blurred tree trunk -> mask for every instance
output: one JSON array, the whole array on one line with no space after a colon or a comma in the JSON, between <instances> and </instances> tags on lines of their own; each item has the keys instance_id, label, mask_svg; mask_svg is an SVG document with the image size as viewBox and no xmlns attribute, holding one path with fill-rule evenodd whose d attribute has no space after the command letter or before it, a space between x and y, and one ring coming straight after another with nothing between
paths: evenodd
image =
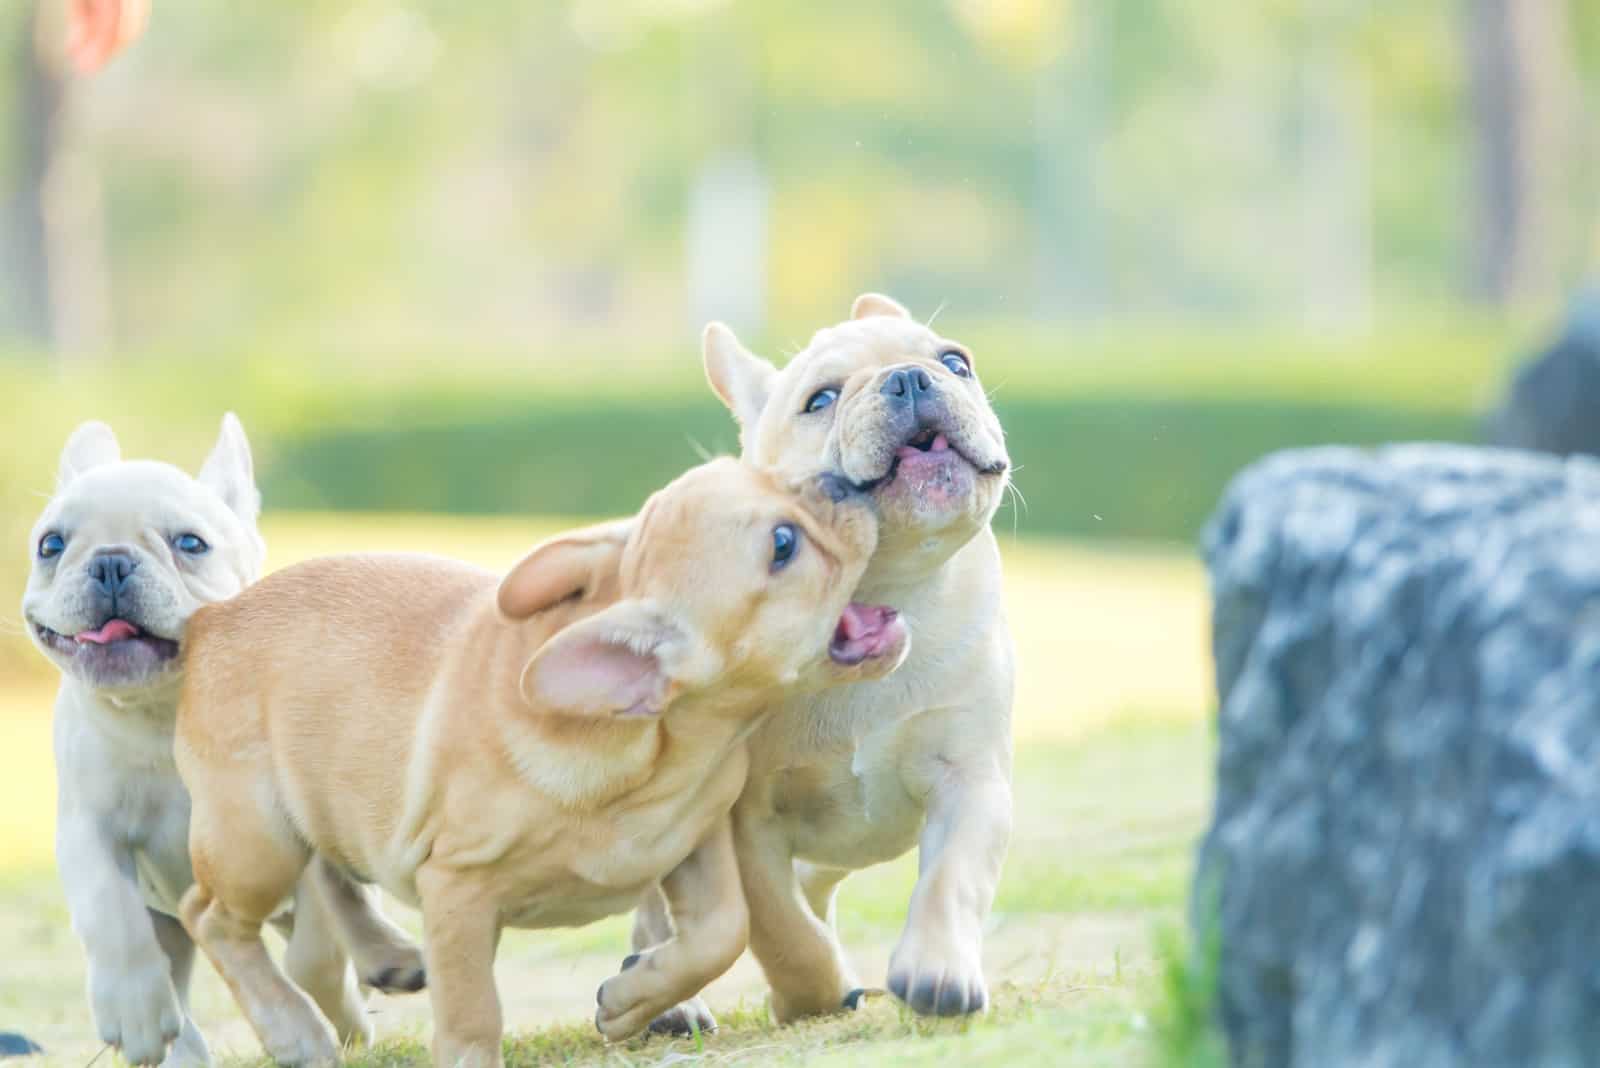
<instances>
[{"instance_id":1,"label":"blurred tree trunk","mask_svg":"<svg viewBox=\"0 0 1600 1068\"><path fill-rule=\"evenodd\" d=\"M1300 272L1302 325L1311 330L1361 333L1369 329L1373 315L1371 183L1370 172L1370 89L1350 46L1352 6L1342 0L1302 0L1303 33L1297 74L1298 192L1300 241L1296 254Z\"/></svg>"},{"instance_id":2,"label":"blurred tree trunk","mask_svg":"<svg viewBox=\"0 0 1600 1068\"><path fill-rule=\"evenodd\" d=\"M26 340L43 345L51 341L44 190L57 136L64 95L63 78L43 60L36 45L43 3L35 4L17 38L15 63L16 81L13 93L16 160L8 198L11 236L7 268L11 328Z\"/></svg>"},{"instance_id":3,"label":"blurred tree trunk","mask_svg":"<svg viewBox=\"0 0 1600 1068\"><path fill-rule=\"evenodd\" d=\"M1104 137L1108 73L1105 67L1104 15L1097 1L1074 4L1059 47L1044 50L1054 54L1035 75L1034 128L1037 172L1035 182L1037 317L1052 320L1067 318L1090 319L1106 314L1110 302L1106 235L1097 185L1095 162Z\"/></svg>"},{"instance_id":4,"label":"blurred tree trunk","mask_svg":"<svg viewBox=\"0 0 1600 1068\"><path fill-rule=\"evenodd\" d=\"M1468 282L1473 297L1499 307L1557 295L1564 257L1569 205L1563 171L1570 159L1571 121L1575 109L1576 83L1565 0L1466 0L1466 47L1471 87L1471 117L1476 139L1474 231Z\"/></svg>"},{"instance_id":5,"label":"blurred tree trunk","mask_svg":"<svg viewBox=\"0 0 1600 1068\"><path fill-rule=\"evenodd\" d=\"M54 349L58 357L101 349L108 342L109 302L98 179L88 155L70 144L71 88L60 60L45 43L60 32L58 24L49 17L46 0L37 0L18 38L13 97L16 161L8 197L11 237L6 289L12 294L10 312L13 330L28 341Z\"/></svg>"}]
</instances>

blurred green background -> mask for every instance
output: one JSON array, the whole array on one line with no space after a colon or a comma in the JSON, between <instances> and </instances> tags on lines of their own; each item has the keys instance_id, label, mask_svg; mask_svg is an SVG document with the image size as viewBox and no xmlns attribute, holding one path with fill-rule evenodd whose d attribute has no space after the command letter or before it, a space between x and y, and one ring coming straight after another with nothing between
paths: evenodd
<instances>
[{"instance_id":1,"label":"blurred green background","mask_svg":"<svg viewBox=\"0 0 1600 1068\"><path fill-rule=\"evenodd\" d=\"M1264 451L1293 444L1472 438L1511 361L1540 337L1590 265L1596 246L1600 140L1593 131L1600 9L1586 3L1431 0L1387 7L1335 0L1209 5L1169 0L911 0L793 5L707 0L564 0L540 4L298 0L222 10L204 0L156 0L145 38L95 79L67 77L55 61L61 0L26 0L1 10L0 151L0 282L0 536L19 549L0 562L0 605L16 603L26 529L66 431L91 415L114 422L132 451L194 463L224 407L240 411L256 445L268 508L582 514L622 513L701 453L734 448L734 429L700 382L695 340L706 318L729 319L756 349L782 360L865 289L886 290L970 345L1012 437L1025 505L997 522L1025 534L1190 542L1228 475Z\"/></svg>"},{"instance_id":2,"label":"blurred green background","mask_svg":"<svg viewBox=\"0 0 1600 1068\"><path fill-rule=\"evenodd\" d=\"M1263 453L1292 445L1474 439L1514 365L1550 336L1600 250L1600 5L1577 0L1261 0L889 0L787 4L732 0L372 0L251 4L156 0L145 37L94 79L68 77L58 63L61 0L14 0L0 12L0 545L0 717L0 899L14 905L0 955L50 977L38 993L0 988L0 1016L49 1019L50 1035L86 1037L78 957L49 880L48 666L25 643L16 609L30 554L25 535L50 489L64 436L86 417L111 421L129 453L197 467L226 408L240 412L255 448L274 563L337 549L420 547L501 565L560 517L622 514L702 455L736 449L735 426L703 384L696 343L706 319L729 320L752 348L782 362L866 290L886 291L969 346L1008 432L1021 496L998 515L1021 657L1018 840L997 917L995 976L1044 985L1003 990L1019 1062L1041 1025L1085 1063L1125 1064L1148 1030L1140 977L1154 968L1149 926L1182 914L1192 838L1205 819L1209 708L1204 589L1193 540L1229 476ZM887 956L913 873L908 861L846 891L847 934L870 955ZM918 1036L894 1015L824 1041ZM582 950L600 976L622 941L620 920ZM243 1035L223 993L207 1009ZM523 992L571 980L528 973Z\"/></svg>"}]
</instances>

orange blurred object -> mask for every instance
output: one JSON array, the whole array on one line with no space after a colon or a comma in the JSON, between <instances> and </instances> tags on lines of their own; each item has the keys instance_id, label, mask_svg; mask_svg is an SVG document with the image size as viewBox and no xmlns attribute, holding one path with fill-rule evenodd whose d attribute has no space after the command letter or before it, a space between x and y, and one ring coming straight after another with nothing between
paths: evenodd
<instances>
[{"instance_id":1,"label":"orange blurred object","mask_svg":"<svg viewBox=\"0 0 1600 1068\"><path fill-rule=\"evenodd\" d=\"M66 54L73 67L81 74L92 74L100 69L140 35L149 17L149 0L67 0L68 18Z\"/></svg>"}]
</instances>

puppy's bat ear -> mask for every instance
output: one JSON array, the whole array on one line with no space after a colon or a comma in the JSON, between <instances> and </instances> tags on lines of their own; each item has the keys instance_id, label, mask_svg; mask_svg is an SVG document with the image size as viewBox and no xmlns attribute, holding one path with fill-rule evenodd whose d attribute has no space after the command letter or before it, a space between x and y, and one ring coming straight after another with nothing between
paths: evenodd
<instances>
[{"instance_id":1,"label":"puppy's bat ear","mask_svg":"<svg viewBox=\"0 0 1600 1068\"><path fill-rule=\"evenodd\" d=\"M80 425L69 437L61 454L58 472L58 489L64 488L81 474L92 468L120 462L120 447L113 431L107 424L97 421L89 421Z\"/></svg>"},{"instance_id":2,"label":"puppy's bat ear","mask_svg":"<svg viewBox=\"0 0 1600 1068\"><path fill-rule=\"evenodd\" d=\"M745 349L731 329L720 322L711 322L705 329L703 336L703 357L706 376L714 391L730 410L745 432L753 428L768 400L777 371L772 364Z\"/></svg>"},{"instance_id":3,"label":"puppy's bat ear","mask_svg":"<svg viewBox=\"0 0 1600 1068\"><path fill-rule=\"evenodd\" d=\"M615 581L622 552L634 523L632 518L599 524L556 537L538 545L506 574L498 588L497 605L503 617L515 621L520 621L570 598L592 593L596 587Z\"/></svg>"},{"instance_id":4,"label":"puppy's bat ear","mask_svg":"<svg viewBox=\"0 0 1600 1068\"><path fill-rule=\"evenodd\" d=\"M547 641L524 667L519 687L524 700L536 710L570 715L636 717L661 715L678 689L662 662L683 639L677 627L660 613L637 601L624 601L569 626Z\"/></svg>"},{"instance_id":5,"label":"puppy's bat ear","mask_svg":"<svg viewBox=\"0 0 1600 1068\"><path fill-rule=\"evenodd\" d=\"M233 512L248 525L253 526L258 519L261 499L254 480L251 449L241 423L234 413L228 412L223 417L218 439L200 470L198 480L216 493Z\"/></svg>"},{"instance_id":6,"label":"puppy's bat ear","mask_svg":"<svg viewBox=\"0 0 1600 1068\"><path fill-rule=\"evenodd\" d=\"M910 319L910 314L905 307L888 296L876 293L865 293L856 298L851 308L851 319L856 320L877 316L883 316Z\"/></svg>"}]
</instances>

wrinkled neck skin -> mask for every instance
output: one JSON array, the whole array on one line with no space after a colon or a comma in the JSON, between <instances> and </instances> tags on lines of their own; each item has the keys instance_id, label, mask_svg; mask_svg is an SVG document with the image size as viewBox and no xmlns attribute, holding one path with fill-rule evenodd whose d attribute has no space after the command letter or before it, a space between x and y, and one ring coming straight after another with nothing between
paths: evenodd
<instances>
[{"instance_id":1,"label":"wrinkled neck skin","mask_svg":"<svg viewBox=\"0 0 1600 1068\"><path fill-rule=\"evenodd\" d=\"M717 773L736 762L730 760L763 717L758 710L772 706L771 689L730 682L681 695L659 716L586 717L543 713L527 714L518 686L521 667L555 631L605 605L588 604L549 621L541 628L522 628L499 652L499 667L492 669L507 681L497 702L509 712L499 716L498 748L526 784L569 808L596 810L627 799L634 792L677 791L693 794L699 785L720 777Z\"/></svg>"},{"instance_id":2,"label":"wrinkled neck skin","mask_svg":"<svg viewBox=\"0 0 1600 1068\"><path fill-rule=\"evenodd\" d=\"M773 688L727 683L684 695L672 703L662 715L643 722L659 736L662 743L656 774L668 774L681 768L715 770L721 766L731 752L739 748L776 705ZM811 689L820 689L824 683L819 679Z\"/></svg>"}]
</instances>

